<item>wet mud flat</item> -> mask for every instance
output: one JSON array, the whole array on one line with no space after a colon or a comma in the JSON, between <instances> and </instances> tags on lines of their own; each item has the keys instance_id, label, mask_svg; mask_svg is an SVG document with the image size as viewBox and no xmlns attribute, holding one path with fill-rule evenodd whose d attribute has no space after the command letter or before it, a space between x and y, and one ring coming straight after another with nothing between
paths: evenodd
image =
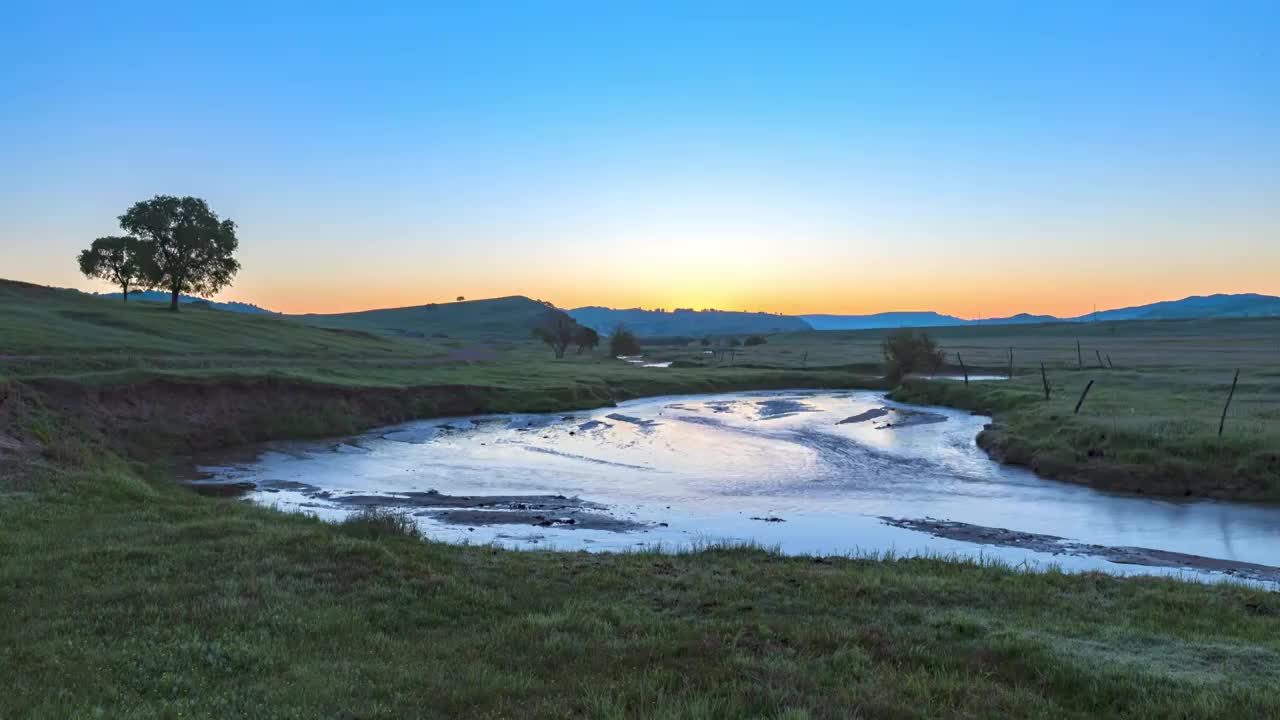
<instances>
[{"instance_id":1,"label":"wet mud flat","mask_svg":"<svg viewBox=\"0 0 1280 720\"><path fill-rule=\"evenodd\" d=\"M838 421L837 425L859 424L887 417L889 420L873 427L879 430L910 427L940 423L947 421L947 416L939 413L916 409L893 407L881 407L865 411Z\"/></svg>"},{"instance_id":2,"label":"wet mud flat","mask_svg":"<svg viewBox=\"0 0 1280 720\"><path fill-rule=\"evenodd\" d=\"M927 533L933 536L983 545L1017 548L1050 554L1100 558L1116 564L1176 568L1205 572L1221 573L1249 580L1271 583L1280 583L1280 567L1141 547L1111 546L1078 542L1052 535L1040 534L931 518L903 518L881 517L883 523L895 527Z\"/></svg>"},{"instance_id":3,"label":"wet mud flat","mask_svg":"<svg viewBox=\"0 0 1280 720\"><path fill-rule=\"evenodd\" d=\"M643 529L649 525L612 515L606 506L579 498L560 495L450 495L431 490L380 494L342 494L294 481L270 481L262 483L193 481L187 484L202 494L226 497L232 497L258 491L270 493L284 491L298 492L312 501L324 501L352 510L364 508L389 508L455 525L471 526L520 525L620 532Z\"/></svg>"}]
</instances>

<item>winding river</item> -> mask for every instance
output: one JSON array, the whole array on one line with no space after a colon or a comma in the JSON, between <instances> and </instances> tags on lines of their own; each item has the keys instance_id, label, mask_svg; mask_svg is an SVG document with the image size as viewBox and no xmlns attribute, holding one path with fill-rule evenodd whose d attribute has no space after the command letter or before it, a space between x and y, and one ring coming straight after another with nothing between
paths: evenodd
<instances>
[{"instance_id":1,"label":"winding river","mask_svg":"<svg viewBox=\"0 0 1280 720\"><path fill-rule=\"evenodd\" d=\"M856 391L785 391L651 398L586 412L453 418L413 422L334 441L271 444L235 461L225 458L200 465L198 484L240 483L254 502L336 519L368 505L396 507L412 514L430 538L454 542L494 543L510 547L608 551L657 546L679 548L720 541L754 542L794 554L936 554L991 558L1025 566L1132 573L1184 573L1206 578L1233 576L1275 584L1280 562L1280 507L1111 494L1039 478L1027 470L997 464L975 445L975 437L989 419L950 409L913 407L887 401L881 393Z\"/></svg>"}]
</instances>

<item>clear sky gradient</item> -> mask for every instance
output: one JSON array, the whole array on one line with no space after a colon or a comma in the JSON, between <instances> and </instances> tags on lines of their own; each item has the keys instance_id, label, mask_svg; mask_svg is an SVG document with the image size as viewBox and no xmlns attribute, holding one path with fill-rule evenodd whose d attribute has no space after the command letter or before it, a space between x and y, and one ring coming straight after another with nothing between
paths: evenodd
<instances>
[{"instance_id":1,"label":"clear sky gradient","mask_svg":"<svg viewBox=\"0 0 1280 720\"><path fill-rule=\"evenodd\" d=\"M90 289L109 289L78 275L73 256L97 236L117 233L115 218L132 203L159 193L199 195L240 226L242 272L222 296L289 312L326 312L520 293L572 307L587 304L847 313L929 309L970 317L1027 312L1065 314L1211 292L1280 292L1280 2L635 3L620 11L611 3L117 3L24 3L6 5L0 29L0 277Z\"/></svg>"}]
</instances>

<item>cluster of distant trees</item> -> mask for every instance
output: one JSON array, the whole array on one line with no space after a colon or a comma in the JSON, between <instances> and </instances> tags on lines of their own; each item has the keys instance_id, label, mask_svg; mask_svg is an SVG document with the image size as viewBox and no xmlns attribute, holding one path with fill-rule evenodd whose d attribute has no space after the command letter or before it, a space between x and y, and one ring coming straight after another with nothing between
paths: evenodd
<instances>
[{"instance_id":1,"label":"cluster of distant trees","mask_svg":"<svg viewBox=\"0 0 1280 720\"><path fill-rule=\"evenodd\" d=\"M597 348L601 339L599 334L595 329L579 324L563 311L550 306L538 324L533 328L532 335L552 349L556 359L562 359L570 346L576 346L578 354ZM624 356L641 354L640 344L635 334L624 325L620 324L609 334L609 351L612 356Z\"/></svg>"},{"instance_id":2,"label":"cluster of distant trees","mask_svg":"<svg viewBox=\"0 0 1280 720\"><path fill-rule=\"evenodd\" d=\"M576 345L579 354L588 349L593 349L598 346L600 338L597 332L593 329L579 324L566 313L558 309L549 308L539 323L532 331L533 336L549 346L557 359L561 359L570 345Z\"/></svg>"},{"instance_id":3,"label":"cluster of distant trees","mask_svg":"<svg viewBox=\"0 0 1280 720\"><path fill-rule=\"evenodd\" d=\"M752 346L762 345L768 343L767 338L762 335L755 334L747 336L743 341L731 336L719 339L719 343L729 347ZM699 342L704 347L710 347L718 342L711 336L709 335L702 338Z\"/></svg>"},{"instance_id":4,"label":"cluster of distant trees","mask_svg":"<svg viewBox=\"0 0 1280 720\"><path fill-rule=\"evenodd\" d=\"M201 198L158 195L151 199L136 203L117 219L127 235L99 237L77 256L80 272L87 276L107 280L121 287L123 299L127 302L130 290L163 289L171 293L170 311L178 311L181 293L214 294L229 284L241 266L233 255L238 248L235 223L229 219L220 219Z\"/></svg>"}]
</instances>

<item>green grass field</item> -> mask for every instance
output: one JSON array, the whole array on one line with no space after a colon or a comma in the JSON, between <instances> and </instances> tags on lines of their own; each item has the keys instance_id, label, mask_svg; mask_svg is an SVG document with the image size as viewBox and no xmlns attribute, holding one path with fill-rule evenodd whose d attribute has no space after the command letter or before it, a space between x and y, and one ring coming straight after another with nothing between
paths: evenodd
<instances>
[{"instance_id":1,"label":"green grass field","mask_svg":"<svg viewBox=\"0 0 1280 720\"><path fill-rule=\"evenodd\" d=\"M1039 573L941 560L783 558L757 548L713 549L680 555L519 552L422 542L365 521L336 526L234 501L199 497L172 482L171 453L262 439L339 434L407 417L480 411L583 408L641 395L774 387L875 387L880 333L811 333L771 336L767 345L741 350L732 365L709 363L699 347L650 349L692 367L643 369L595 354L553 361L549 350L514 334L474 338L393 335L189 307L181 313L0 281L0 618L0 718L61 717L313 718L485 717L802 718L885 717L1272 717L1280 715L1280 594L1234 584L1206 585L1169 579ZM976 371L999 372L1015 347L1013 382L910 381L897 396L995 413L996 425L983 440L997 453L1080 482L1144 482L1170 467L1202 478L1195 491L1275 499L1276 367L1268 358L1280 326L1262 321L1122 324L1116 327L975 328L935 333ZM1236 365L1243 377L1223 441L1216 440L1216 415ZM1116 369L1074 368L1076 336L1111 356ZM1080 417L1069 415L1078 389L1090 378L1097 382ZM1039 361L1049 368L1054 397L1041 399Z\"/></svg>"}]
</instances>

